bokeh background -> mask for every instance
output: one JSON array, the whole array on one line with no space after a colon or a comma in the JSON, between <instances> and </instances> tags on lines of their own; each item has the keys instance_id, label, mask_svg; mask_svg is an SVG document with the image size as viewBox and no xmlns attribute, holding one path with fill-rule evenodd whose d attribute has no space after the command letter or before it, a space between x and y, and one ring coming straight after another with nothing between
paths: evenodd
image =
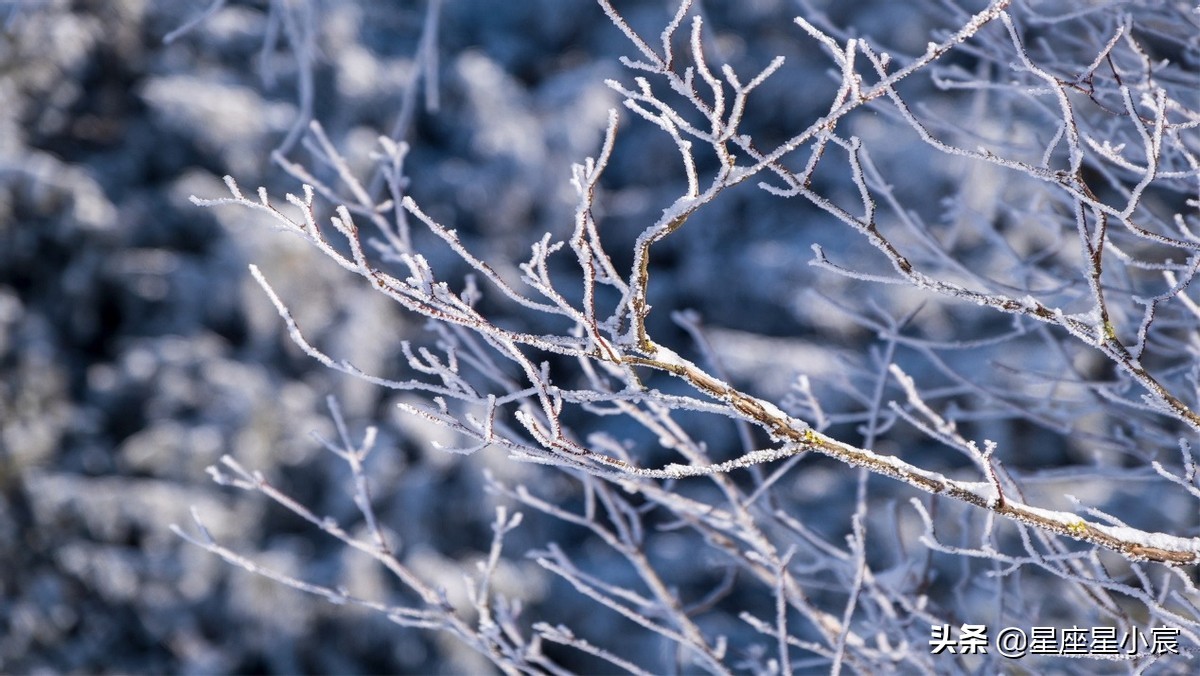
<instances>
[{"instance_id":1,"label":"bokeh background","mask_svg":"<svg viewBox=\"0 0 1200 676\"><path fill-rule=\"evenodd\" d=\"M444 637L397 629L378 616L317 600L228 566L169 532L171 523L188 526L193 506L222 543L297 577L387 595L381 573L267 502L212 485L204 469L228 453L324 514L353 517L344 471L309 434L333 435L325 397L336 394L355 434L372 421L383 428L371 469L383 516L408 548L407 562L453 591L489 542L494 500L483 493L480 467L518 478L535 471L486 454L466 459L433 451L428 442L445 433L396 418L392 392L326 372L292 345L245 265L259 264L314 344L379 376L402 375L399 341L421 335L421 325L258 215L232 208L200 209L187 198L226 196L221 176L231 174L248 190L263 184L278 198L299 186L269 159L304 113L300 82L303 68L277 21L285 14L314 36L312 114L364 176L379 134L391 133L412 76L427 5L419 2L230 2L167 45L163 38L205 13L209 3L183 0L115 0L111 2L8 2L0 11L0 409L0 670L146 673L478 671L486 666ZM453 0L443 3L437 35L437 111L428 110L423 93L410 133L412 191L429 212L460 232L488 260L521 260L542 232L569 233L574 207L568 167L597 151L608 109L620 103L603 79L623 74L617 60L630 46L594 3L583 0L506 3ZM773 216L746 218L748 202L728 208L736 227L706 230L668 253L655 287L664 304L687 308L700 302L738 331L785 330L792 264L767 235ZM682 177L670 141L642 124L623 133L609 177L613 251L629 245L645 217L674 197ZM796 31L776 24L785 3L759 2L718 15L729 55L761 68L772 55L772 41L796 41ZM727 247L719 266L736 278L767 259L768 298L725 283L726 294L704 298L715 246ZM518 552L505 572L507 593L544 606L551 582ZM809 109L792 84L769 87L763 114L787 117ZM631 3L628 18L653 36L669 16L666 2ZM606 622L570 591L551 604L564 620ZM527 527L529 541L567 535ZM297 143L290 157L309 157Z\"/></svg>"},{"instance_id":2,"label":"bokeh background","mask_svg":"<svg viewBox=\"0 0 1200 676\"><path fill-rule=\"evenodd\" d=\"M398 593L380 571L267 501L212 484L204 470L227 453L321 513L354 522L347 472L309 434L333 435L326 397L336 395L355 434L378 423L382 438L369 466L382 518L403 544L405 561L454 596L463 591L462 574L487 550L496 499L484 491L483 470L571 498L571 486L489 450L466 458L437 452L430 442L456 443L444 431L399 417L394 404L407 396L328 372L293 346L246 266L260 265L312 343L374 375L402 378L401 340L422 337L424 325L253 212L229 207L199 209L188 196L225 197L224 174L233 175L247 192L262 184L278 199L299 187L270 157L310 111L362 176L370 176L377 136L391 133L419 65L413 60L427 15L425 2L232 1L168 43L163 39L206 12L202 0L48 1L0 3L0 453L0 669L6 673L481 672L489 666L444 636L397 628L378 615L316 599L234 568L172 534L170 524L188 525L193 507L223 544L294 576L378 597ZM542 233L569 234L575 206L569 167L597 151L609 109L621 105L605 78L629 79L616 58L634 50L590 0L443 1L433 62L406 135L412 196L486 261L516 265ZM656 248L652 288L659 342L688 342L668 312L696 308L731 379L761 395L782 400L799 372L811 376L830 413L853 409L878 373L869 367L873 331L837 305L868 315L882 305L900 314L929 300L904 289L867 287L807 266L814 241L844 261L872 261L865 245L809 207L744 186L697 215L687 233ZM754 97L744 127L768 148L825 111L835 86L826 56L790 21L798 6L783 0L701 3L716 56L751 74L782 52L789 61ZM602 201L606 245L622 266L633 239L682 189L677 151L666 135L626 113ZM553 541L603 570L607 554L562 524L532 518L512 536L498 582L501 592L525 600L529 615L608 636L631 626L594 606L523 557L524 550ZM813 2L839 24L899 53L921 53L932 32L955 23L922 4ZM855 474L820 462L781 484L814 528L838 540L847 532ZM934 217L962 168L898 136L882 162L895 171L897 193ZM1030 425L980 421L974 429L1011 449L1042 448L1034 465L1051 468L1071 457L1071 443ZM932 302L923 310L929 333L967 339L998 330L985 312ZM643 35L656 37L674 8L651 0L616 4ZM713 423L704 438L721 458L738 454L737 430ZM996 176L978 175L969 208L985 211L998 200ZM280 17L312 35L311 63L298 58ZM662 644L629 633L625 654L655 662ZM668 542L657 555L682 571L707 564ZM854 197L847 176L817 174L820 191ZM450 255L427 254L447 279L466 272ZM969 351L950 357L961 373L983 366ZM889 132L865 119L857 131L876 141ZM311 165L312 151L292 142L286 156ZM528 319L499 303L494 312L514 325ZM838 429L849 442L858 438L852 415ZM564 663L585 670L596 665L577 655ZM310 67L312 111L302 104ZM909 371L940 381L934 369Z\"/></svg>"}]
</instances>

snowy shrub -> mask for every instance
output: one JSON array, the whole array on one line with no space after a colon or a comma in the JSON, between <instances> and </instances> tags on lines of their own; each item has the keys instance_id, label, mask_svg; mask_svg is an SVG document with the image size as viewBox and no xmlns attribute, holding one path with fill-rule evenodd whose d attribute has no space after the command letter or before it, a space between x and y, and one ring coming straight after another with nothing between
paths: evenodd
<instances>
[{"instance_id":1,"label":"snowy shrub","mask_svg":"<svg viewBox=\"0 0 1200 676\"><path fill-rule=\"evenodd\" d=\"M398 308L396 324L333 340L307 334L300 313L337 312L337 295L314 309L302 288L279 289L254 265L251 272L299 349L325 367L391 392L396 421L353 425L331 398L332 431L316 436L339 464L356 511L306 503L277 479L229 455L209 471L218 482L262 494L363 558L334 581L306 579L243 555L206 530L203 509L183 536L238 566L332 601L374 609L398 625L448 633L504 672L893 672L1068 668L1142 670L1156 662L1177 667L1200 647L1197 445L1200 432L1200 308L1190 284L1200 267L1200 22L1196 9L1181 2L1065 3L999 0L989 3L794 3L801 16L787 24L772 3L682 3L671 13L599 2L626 45L622 68L578 68L533 96L484 52L461 53L439 74L439 2L431 2L396 124L367 151L361 134L335 139L305 110L274 159L303 187L281 197L225 179L230 195L192 199L299 236L319 255L309 265L337 266ZM475 525L478 566L396 534L459 526L484 511L494 514L490 537ZM471 489L451 500L404 482L395 455L406 445L424 463L448 463ZM559 6L530 2L531 39L558 40ZM315 61L313 17L283 26L301 65ZM442 162L420 144L465 134L473 157ZM384 373L360 367L351 355L395 336L399 355L369 353ZM345 96L373 97L370 74L347 82ZM406 504L405 485L426 493ZM986 645L968 641L983 626Z\"/></svg>"}]
</instances>

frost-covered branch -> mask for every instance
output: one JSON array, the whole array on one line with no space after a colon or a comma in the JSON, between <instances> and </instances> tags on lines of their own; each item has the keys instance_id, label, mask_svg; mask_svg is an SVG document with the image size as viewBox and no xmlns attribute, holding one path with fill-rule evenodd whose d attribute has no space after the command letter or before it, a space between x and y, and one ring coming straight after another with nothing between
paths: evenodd
<instances>
[{"instance_id":1,"label":"frost-covered branch","mask_svg":"<svg viewBox=\"0 0 1200 676\"><path fill-rule=\"evenodd\" d=\"M526 261L495 261L407 190L406 145L384 136L379 155L398 203L378 206L317 124L311 128L315 146L353 199L321 223L314 201L339 195L297 164L288 167L306 186L279 206L262 189L252 198L226 177L231 198L192 200L202 206L237 205L263 214L428 325L430 344L401 344L407 380L368 375L313 344L261 271L251 268L297 346L328 368L417 396L396 404L408 417L450 432L457 441L439 447L466 455L503 450L510 458L551 467L580 492L579 504L567 508L518 481L492 480L491 492L592 537L624 572L620 585L552 543L536 553L537 564L575 591L679 651L679 660L717 674L733 671L728 643L693 616L725 591L678 590L647 547L653 532L684 531L771 601L739 616L765 639L753 668L789 674L812 656L835 671L928 666L924 655L867 630L863 614L904 615L894 626L934 621L924 601L934 552L992 561L997 580L1029 566L1067 581L1109 615L1118 614L1114 593L1139 598L1159 620L1200 631L1194 611L1156 599L1151 591L1180 583L1118 583L1104 571L1101 551L1143 575L1140 561L1179 566L1200 563L1200 543L1191 520L1148 526L1119 511L1035 488L1056 479L1018 439L964 431L970 425L1014 420L1099 454L1124 453L1138 479L1175 487L1184 501L1199 497L1191 441L1199 432L1196 332L1200 311L1187 293L1200 264L1194 196L1200 165L1188 134L1200 126L1200 115L1182 94L1195 73L1164 71L1137 44L1128 18L1095 26L1075 49L1033 41L1028 8L998 0L973 15L959 9L918 55L895 55L816 14L797 19L796 40L813 40L831 64L831 85L817 115L767 143L750 118L756 97L785 71L782 56L748 75L712 62L702 12L683 1L657 41L643 38L608 0L600 6L638 54L622 60L633 82L609 81L634 119L666 136L678 188L614 252L605 221L605 174L619 151L617 111L610 111L597 156L573 167L574 226L533 236ZM779 200L795 199L815 228L844 230L864 247L813 245L815 273L896 296L823 298L884 344L858 373L845 366L843 403L829 398L814 376L790 374L794 393L779 398L725 368L692 313L672 315L697 346L672 338L651 306L657 256L738 186L755 184ZM334 537L382 561L424 603L422 622L451 631L508 669L546 667L536 641L565 645L631 672L653 671L563 626L539 623L529 644L489 591L504 539L520 519L497 513L491 547L470 595L481 623L467 625L397 559L370 508L365 479L355 492L372 540L355 540L229 459L219 479L265 495ZM778 505L785 477L802 484L824 468L817 455L858 471L844 548ZM878 509L872 476L896 480L921 498L907 518L925 527L923 539L866 526ZM924 204L900 183L920 160L897 161L894 145L950 163L937 180L954 185L937 205ZM968 98L975 118L957 121L917 99L935 89ZM342 445L327 444L362 479L365 450L353 450L335 409ZM869 559L869 539L895 537L894 572ZM956 541L935 530L938 504L958 515ZM393 236L385 247L363 240L356 217ZM731 421L740 450L730 452L715 430ZM445 270L448 260L469 273L460 288ZM247 565L209 539L198 543L237 564ZM975 333L957 323L968 312L982 318ZM958 52L980 65L970 73L949 56ZM946 354L983 353L969 368ZM927 302L944 316L919 327ZM1083 462L1063 462L1070 477L1087 473ZM907 549L919 544L929 552L921 565ZM1126 426L1112 410L1134 410ZM836 602L813 591L837 588Z\"/></svg>"}]
</instances>

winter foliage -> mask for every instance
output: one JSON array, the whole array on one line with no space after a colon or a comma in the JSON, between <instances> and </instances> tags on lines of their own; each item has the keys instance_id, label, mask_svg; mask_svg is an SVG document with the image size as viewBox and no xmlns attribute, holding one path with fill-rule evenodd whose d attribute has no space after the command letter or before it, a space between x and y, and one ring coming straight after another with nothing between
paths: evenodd
<instances>
[{"instance_id":1,"label":"winter foliage","mask_svg":"<svg viewBox=\"0 0 1200 676\"><path fill-rule=\"evenodd\" d=\"M1190 282L1200 269L1200 8L1180 2L793 3L529 2L504 8L462 0L430 0L416 9L305 0L234 4L117 3L93 16L56 5L12 10L10 62L40 48L84 84L69 92L29 64L0 80L26 107L5 120L0 308L5 497L4 549L40 542L5 578L3 668L561 673L884 673L984 671L1187 672L1200 645L1200 480L1200 300ZM91 102L108 84L87 62L108 53L147 60L136 94L154 138L133 143L117 109ZM1023 656L936 646L979 629L1090 630L1089 651L1049 650ZM73 593L136 617L146 660L114 664L78 645L118 647L81 612L63 619ZM116 16L156 35L155 51L99 29ZM66 30L90 37L73 51L47 38ZM63 260L60 289L45 260Z\"/></svg>"}]
</instances>

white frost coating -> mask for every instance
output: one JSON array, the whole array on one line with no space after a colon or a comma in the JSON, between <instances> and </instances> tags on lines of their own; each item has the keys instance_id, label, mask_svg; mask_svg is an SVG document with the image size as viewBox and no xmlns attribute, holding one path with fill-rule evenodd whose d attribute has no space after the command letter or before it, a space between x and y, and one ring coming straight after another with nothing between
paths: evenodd
<instances>
[{"instance_id":1,"label":"white frost coating","mask_svg":"<svg viewBox=\"0 0 1200 676\"><path fill-rule=\"evenodd\" d=\"M1161 533L1153 533L1127 527L1111 526L1090 522L1073 513L1044 509L1022 504L1020 510L1050 522L1059 524L1068 529L1073 529L1086 522L1087 529L1102 533L1122 542L1163 550L1192 552L1200 554L1200 538L1184 538Z\"/></svg>"},{"instance_id":2,"label":"white frost coating","mask_svg":"<svg viewBox=\"0 0 1200 676\"><path fill-rule=\"evenodd\" d=\"M994 484L987 482L969 482L963 481L947 480L947 483L958 489L963 490L985 500L988 505L993 505L999 500L999 494Z\"/></svg>"},{"instance_id":3,"label":"white frost coating","mask_svg":"<svg viewBox=\"0 0 1200 676\"><path fill-rule=\"evenodd\" d=\"M1021 510L1050 522L1057 523L1065 527L1073 527L1079 524L1083 519L1077 515L1069 512L1058 511L1045 509L1022 504Z\"/></svg>"},{"instance_id":4,"label":"white frost coating","mask_svg":"<svg viewBox=\"0 0 1200 676\"><path fill-rule=\"evenodd\" d=\"M872 462L892 468L896 474L918 476L940 484L962 488L970 492L976 493L972 486L981 485L970 482L955 482L938 473L924 470L910 464L895 456L879 454L871 450L852 446L828 437L823 437L827 443L831 443L840 447L853 456L871 460Z\"/></svg>"},{"instance_id":5,"label":"white frost coating","mask_svg":"<svg viewBox=\"0 0 1200 676\"><path fill-rule=\"evenodd\" d=\"M667 365L677 367L694 369L698 370L693 363L680 356L672 350L664 346L655 344L654 356L655 360Z\"/></svg>"},{"instance_id":6,"label":"white frost coating","mask_svg":"<svg viewBox=\"0 0 1200 676\"><path fill-rule=\"evenodd\" d=\"M750 452L733 460L709 466L686 465L674 463L668 465L660 472L648 472L648 474L659 474L677 478L727 472L735 469L767 463L791 455L796 450L789 448L781 449L762 449Z\"/></svg>"},{"instance_id":7,"label":"white frost coating","mask_svg":"<svg viewBox=\"0 0 1200 676\"><path fill-rule=\"evenodd\" d=\"M1139 544L1146 547L1171 551L1186 551L1200 554L1200 538L1184 538L1162 533L1153 533L1131 528L1089 524L1091 528L1122 541Z\"/></svg>"},{"instance_id":8,"label":"white frost coating","mask_svg":"<svg viewBox=\"0 0 1200 676\"><path fill-rule=\"evenodd\" d=\"M655 344L655 360L669 366L690 370L703 373L695 364L679 355L669 348ZM796 429L804 429L809 426L800 421L796 421L775 405L770 402L757 398L752 398L764 411L768 415L773 418L799 424ZM718 380L710 375L704 374L709 378Z\"/></svg>"},{"instance_id":9,"label":"white frost coating","mask_svg":"<svg viewBox=\"0 0 1200 676\"><path fill-rule=\"evenodd\" d=\"M761 399L754 399L763 409L770 416L778 419L792 421L793 419L772 403ZM806 424L801 429L809 427Z\"/></svg>"}]
</instances>

